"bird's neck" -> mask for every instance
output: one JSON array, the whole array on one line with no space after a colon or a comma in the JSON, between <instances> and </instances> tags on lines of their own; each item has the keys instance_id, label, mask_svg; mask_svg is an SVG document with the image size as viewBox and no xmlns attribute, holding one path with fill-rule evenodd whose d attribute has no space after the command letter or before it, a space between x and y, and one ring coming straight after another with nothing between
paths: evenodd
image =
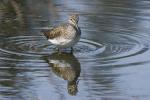
<instances>
[{"instance_id":1,"label":"bird's neck","mask_svg":"<svg viewBox=\"0 0 150 100\"><path fill-rule=\"evenodd\" d=\"M69 24L73 25L74 27L78 27L78 24L76 23L72 23L74 22L69 21Z\"/></svg>"},{"instance_id":2,"label":"bird's neck","mask_svg":"<svg viewBox=\"0 0 150 100\"><path fill-rule=\"evenodd\" d=\"M70 23L70 25L74 27L74 28L78 30L79 29L78 24L74 24Z\"/></svg>"}]
</instances>

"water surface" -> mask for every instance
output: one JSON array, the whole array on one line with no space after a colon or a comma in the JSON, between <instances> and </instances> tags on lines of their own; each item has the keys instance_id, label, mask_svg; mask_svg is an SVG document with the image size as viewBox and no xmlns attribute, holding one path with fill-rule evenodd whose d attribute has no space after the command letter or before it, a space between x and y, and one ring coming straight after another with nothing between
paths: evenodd
<instances>
[{"instance_id":1,"label":"water surface","mask_svg":"<svg viewBox=\"0 0 150 100\"><path fill-rule=\"evenodd\" d=\"M149 78L150 74L150 11L150 1L148 0L94 0L40 0L1 0L0 3L0 100L50 100L48 99L56 100L150 100L150 82ZM80 17L79 25L82 31L82 38L79 43L75 45L73 54L69 54L69 49L61 54L56 53L53 45L48 42L41 32L41 29L49 27L67 21L68 15L72 13L78 13Z\"/></svg>"}]
</instances>

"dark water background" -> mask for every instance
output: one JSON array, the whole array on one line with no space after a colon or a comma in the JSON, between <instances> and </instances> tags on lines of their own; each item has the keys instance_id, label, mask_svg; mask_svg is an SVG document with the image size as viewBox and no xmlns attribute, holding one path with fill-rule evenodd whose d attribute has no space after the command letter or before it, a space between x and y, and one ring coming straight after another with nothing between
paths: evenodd
<instances>
[{"instance_id":1,"label":"dark water background","mask_svg":"<svg viewBox=\"0 0 150 100\"><path fill-rule=\"evenodd\" d=\"M150 0L0 0L0 100L150 100L150 27ZM68 15L72 13L79 13L80 17L79 25L82 31L82 38L78 44L74 47L75 51L73 55L66 53L58 54L53 51L54 46L47 42L45 38L40 31L41 29L67 21Z\"/></svg>"}]
</instances>

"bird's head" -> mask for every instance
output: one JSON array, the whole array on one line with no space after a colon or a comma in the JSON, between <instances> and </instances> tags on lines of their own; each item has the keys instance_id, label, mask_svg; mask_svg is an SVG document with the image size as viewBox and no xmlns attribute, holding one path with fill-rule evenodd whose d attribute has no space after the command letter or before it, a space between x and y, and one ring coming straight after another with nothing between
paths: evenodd
<instances>
[{"instance_id":1,"label":"bird's head","mask_svg":"<svg viewBox=\"0 0 150 100\"><path fill-rule=\"evenodd\" d=\"M70 15L69 19L69 23L75 25L75 27L78 23L79 19L79 15L77 14L74 14Z\"/></svg>"}]
</instances>

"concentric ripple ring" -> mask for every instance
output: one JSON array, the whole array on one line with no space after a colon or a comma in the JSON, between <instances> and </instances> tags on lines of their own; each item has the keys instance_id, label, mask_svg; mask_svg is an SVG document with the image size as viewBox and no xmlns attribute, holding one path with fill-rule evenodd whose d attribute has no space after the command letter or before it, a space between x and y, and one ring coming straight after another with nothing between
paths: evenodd
<instances>
[{"instance_id":1,"label":"concentric ripple ring","mask_svg":"<svg viewBox=\"0 0 150 100\"><path fill-rule=\"evenodd\" d=\"M40 57L44 55L49 55L53 52L56 50L54 50L55 46L50 44L51 43L47 42L45 38L41 36L17 36L15 37L10 37L6 38L3 40L1 41L5 41L5 44L2 43L4 42L1 42L0 47L0 52L7 54L21 56L38 57ZM95 55L101 53L105 50L105 48L102 44L89 40L85 39L81 39L79 43L73 48L76 50L74 50L76 54L81 56L82 55L87 55L85 54L91 55Z\"/></svg>"}]
</instances>

